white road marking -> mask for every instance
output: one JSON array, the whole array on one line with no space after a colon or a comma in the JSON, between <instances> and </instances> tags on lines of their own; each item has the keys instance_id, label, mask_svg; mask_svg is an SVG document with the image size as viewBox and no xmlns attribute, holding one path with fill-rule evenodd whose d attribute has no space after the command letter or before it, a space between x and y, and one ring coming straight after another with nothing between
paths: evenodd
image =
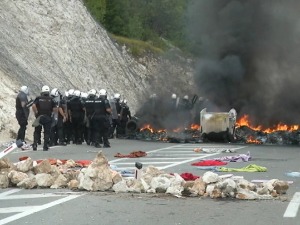
<instances>
[{"instance_id":1,"label":"white road marking","mask_svg":"<svg viewBox=\"0 0 300 225\"><path fill-rule=\"evenodd\" d=\"M155 150L148 151L147 154L154 152L160 151L165 149L169 149L173 147L174 146L169 146L169 147L157 149ZM119 158L121 159L117 159L109 161L109 163L112 163L120 161L126 159L124 158Z\"/></svg>"},{"instance_id":2,"label":"white road marking","mask_svg":"<svg viewBox=\"0 0 300 225\"><path fill-rule=\"evenodd\" d=\"M0 198L0 201L3 200L21 199L40 198L57 197L59 197L64 196L62 195L55 194L49 193L45 193L43 194L30 194L16 195L12 195L4 196Z\"/></svg>"},{"instance_id":3,"label":"white road marking","mask_svg":"<svg viewBox=\"0 0 300 225\"><path fill-rule=\"evenodd\" d=\"M120 165L122 168L118 167L118 170L130 170L135 169L134 164L137 161L143 164L156 166L159 169L164 169L177 166L183 164L197 160L217 155L223 152L219 151L225 149L235 150L248 147L246 146L241 146L213 145L209 145L189 144L177 144L169 147L157 149L146 152L148 156L139 158L121 158L108 162L112 165L116 166ZM209 153L202 153L204 152L196 153L192 150L198 147L210 149L218 151L216 151ZM125 167L126 165L130 165L130 167ZM168 165L161 165L166 164Z\"/></svg>"},{"instance_id":4,"label":"white road marking","mask_svg":"<svg viewBox=\"0 0 300 225\"><path fill-rule=\"evenodd\" d=\"M0 225L3 225L19 219L32 214L46 209L54 206L74 199L83 195L71 195L61 199L42 205L38 206L34 206L34 207L22 212L0 220Z\"/></svg>"},{"instance_id":5,"label":"white road marking","mask_svg":"<svg viewBox=\"0 0 300 225\"><path fill-rule=\"evenodd\" d=\"M14 207L0 208L0 214L9 213L23 212L29 210L33 209L39 206L24 206L22 207Z\"/></svg>"},{"instance_id":6,"label":"white road marking","mask_svg":"<svg viewBox=\"0 0 300 225\"><path fill-rule=\"evenodd\" d=\"M177 166L182 164L196 160L197 160L208 157L207 155L204 155L196 158L192 158L188 160L183 161L175 163L162 167L161 169L164 169ZM220 153L216 153L212 154L209 154L209 156L213 156L218 154Z\"/></svg>"},{"instance_id":7,"label":"white road marking","mask_svg":"<svg viewBox=\"0 0 300 225\"><path fill-rule=\"evenodd\" d=\"M7 196L14 193L21 191L21 189L14 189L1 193L0 194L0 199L3 197Z\"/></svg>"},{"instance_id":8,"label":"white road marking","mask_svg":"<svg viewBox=\"0 0 300 225\"><path fill-rule=\"evenodd\" d=\"M293 197L288 206L283 216L283 217L287 218L296 217L297 215L298 210L300 205L300 192L296 192Z\"/></svg>"}]
</instances>

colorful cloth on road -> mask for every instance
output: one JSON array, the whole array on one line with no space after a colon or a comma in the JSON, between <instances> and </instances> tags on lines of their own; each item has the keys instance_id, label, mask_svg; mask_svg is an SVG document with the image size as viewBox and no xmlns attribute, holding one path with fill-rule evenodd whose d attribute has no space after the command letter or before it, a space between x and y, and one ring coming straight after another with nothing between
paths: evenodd
<instances>
[{"instance_id":1,"label":"colorful cloth on road","mask_svg":"<svg viewBox=\"0 0 300 225\"><path fill-rule=\"evenodd\" d=\"M197 179L198 178L200 177L196 175L194 175L191 173L183 173L179 175L186 181L193 181Z\"/></svg>"},{"instance_id":2,"label":"colorful cloth on road","mask_svg":"<svg viewBox=\"0 0 300 225\"><path fill-rule=\"evenodd\" d=\"M260 166L255 164L251 164L245 167L239 168L232 168L220 167L219 166L218 171L223 172L266 172L268 168Z\"/></svg>"},{"instance_id":3,"label":"colorful cloth on road","mask_svg":"<svg viewBox=\"0 0 300 225\"><path fill-rule=\"evenodd\" d=\"M214 158L214 160L224 161L231 162L247 162L251 160L250 152L246 153L248 154L240 154L232 156L225 156L217 158Z\"/></svg>"},{"instance_id":4,"label":"colorful cloth on road","mask_svg":"<svg viewBox=\"0 0 300 225\"><path fill-rule=\"evenodd\" d=\"M218 160L205 160L198 162L190 164L193 166L218 166L227 165L227 162L223 162Z\"/></svg>"},{"instance_id":5,"label":"colorful cloth on road","mask_svg":"<svg viewBox=\"0 0 300 225\"><path fill-rule=\"evenodd\" d=\"M217 172L218 171L218 167L214 166L200 166L198 167L197 168L197 169L204 170L212 171Z\"/></svg>"},{"instance_id":6,"label":"colorful cloth on road","mask_svg":"<svg viewBox=\"0 0 300 225\"><path fill-rule=\"evenodd\" d=\"M131 153L126 155L124 154L119 153L115 154L114 158L115 157L122 158L135 158L147 156L147 153L142 151L133 151L135 152L131 152Z\"/></svg>"}]
</instances>

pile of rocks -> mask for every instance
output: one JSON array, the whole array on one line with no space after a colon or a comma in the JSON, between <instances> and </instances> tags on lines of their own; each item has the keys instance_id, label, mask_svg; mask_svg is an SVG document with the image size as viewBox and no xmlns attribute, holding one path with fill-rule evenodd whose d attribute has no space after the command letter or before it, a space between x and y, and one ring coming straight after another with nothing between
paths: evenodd
<instances>
[{"instance_id":1,"label":"pile of rocks","mask_svg":"<svg viewBox=\"0 0 300 225\"><path fill-rule=\"evenodd\" d=\"M242 178L221 176L215 173L209 171L204 174L203 177L199 178L194 181L186 181L178 174L170 174L150 166L143 169L141 176L137 179L131 177L123 178L120 173L111 169L106 158L101 150L88 167L80 169L76 168L76 164L72 159L63 164L57 160L56 165L51 165L50 160L44 160L38 163L29 158L14 164L5 159L0 159L0 188L17 187L29 189L36 188L68 188L72 190L103 191L113 190L117 193L122 192L149 193L164 193L171 194L175 196L189 196L193 197L200 196L204 196L214 198L228 198L226 197L241 199L273 199L285 193L289 187L288 182L275 179L259 185L250 182Z\"/></svg>"}]
</instances>

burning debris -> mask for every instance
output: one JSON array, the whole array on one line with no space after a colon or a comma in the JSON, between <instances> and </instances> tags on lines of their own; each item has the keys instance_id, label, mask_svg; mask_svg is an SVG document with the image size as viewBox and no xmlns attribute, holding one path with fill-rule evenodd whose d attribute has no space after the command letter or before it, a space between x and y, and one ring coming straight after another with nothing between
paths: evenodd
<instances>
[{"instance_id":1,"label":"burning debris","mask_svg":"<svg viewBox=\"0 0 300 225\"><path fill-rule=\"evenodd\" d=\"M290 145L300 145L300 125L288 125L281 123L269 128L265 128L261 125L257 126L252 126L248 115L244 115L236 121L237 113L233 108L228 112L208 112L204 108L199 115L201 119L200 124L191 124L188 128L164 129L156 129L150 124L146 124L139 127L138 122L129 121L129 134L126 138L151 141L162 141L172 143L188 143L211 142L224 142L226 143L231 142L249 144L267 144Z\"/></svg>"},{"instance_id":2,"label":"burning debris","mask_svg":"<svg viewBox=\"0 0 300 225\"><path fill-rule=\"evenodd\" d=\"M291 145L299 145L300 141L300 134L299 125L288 125L280 123L270 128L265 128L261 125L257 126L252 126L249 120L249 116L244 115L237 121L236 128L236 142L240 143L255 144L268 144Z\"/></svg>"}]
</instances>

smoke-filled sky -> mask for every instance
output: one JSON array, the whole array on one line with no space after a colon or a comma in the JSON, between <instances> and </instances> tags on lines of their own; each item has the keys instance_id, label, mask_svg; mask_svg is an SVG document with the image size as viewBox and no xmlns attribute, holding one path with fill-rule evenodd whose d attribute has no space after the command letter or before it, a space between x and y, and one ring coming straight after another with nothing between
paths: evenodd
<instances>
[{"instance_id":1,"label":"smoke-filled sky","mask_svg":"<svg viewBox=\"0 0 300 225\"><path fill-rule=\"evenodd\" d=\"M236 109L239 116L246 114L250 115L253 125L261 124L267 126L271 126L280 122L288 124L300 124L300 0L285 1L281 0L192 0L188 10L188 30L190 41L195 44L194 48L200 57L197 66L196 81L199 87L199 94L208 99L221 111L228 111L232 108Z\"/></svg>"}]
</instances>

